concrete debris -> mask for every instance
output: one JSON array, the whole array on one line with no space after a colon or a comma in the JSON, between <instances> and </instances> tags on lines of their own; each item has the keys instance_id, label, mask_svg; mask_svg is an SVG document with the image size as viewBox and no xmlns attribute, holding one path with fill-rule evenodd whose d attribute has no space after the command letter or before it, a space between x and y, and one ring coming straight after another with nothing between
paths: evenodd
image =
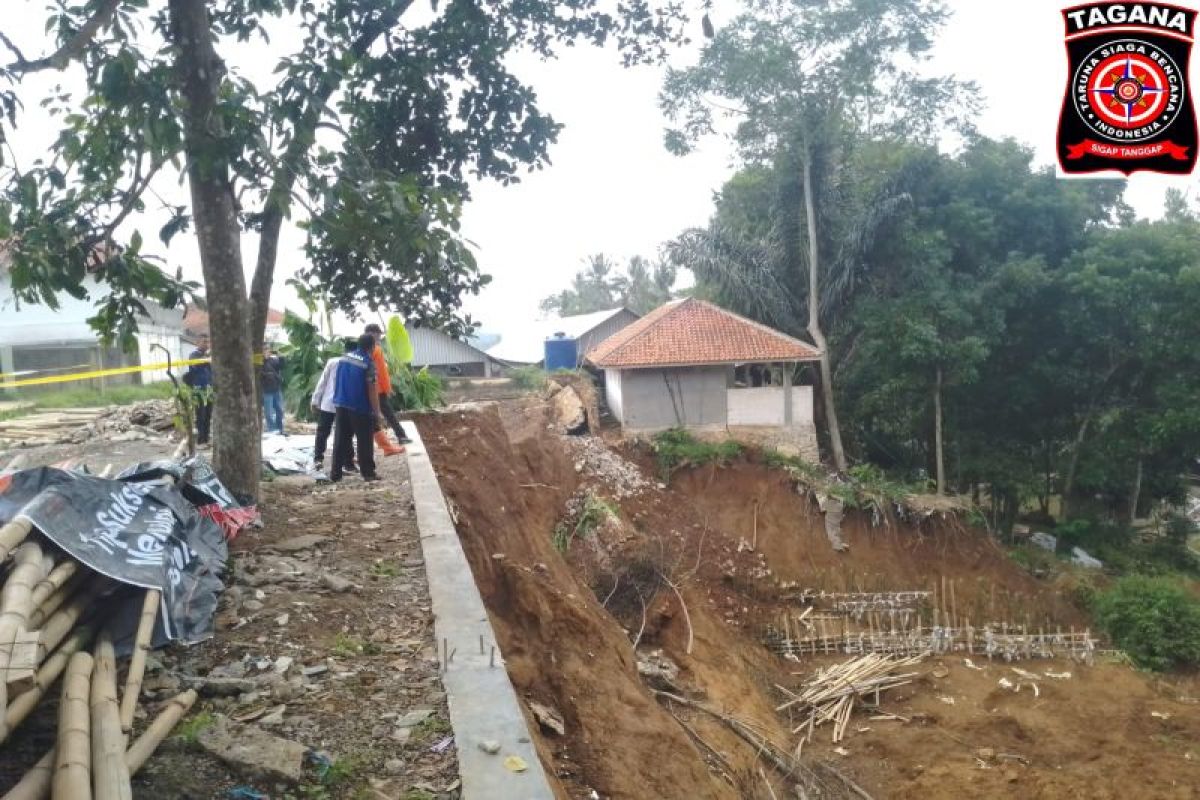
<instances>
[{"instance_id":1,"label":"concrete debris","mask_svg":"<svg viewBox=\"0 0 1200 800\"><path fill-rule=\"evenodd\" d=\"M1057 548L1057 537L1044 532L1035 532L1030 535L1031 543L1041 548L1050 552L1055 552Z\"/></svg>"},{"instance_id":2,"label":"concrete debris","mask_svg":"<svg viewBox=\"0 0 1200 800\"><path fill-rule=\"evenodd\" d=\"M499 753L501 749L501 743L492 739L478 742L478 748L483 752L490 755L495 755Z\"/></svg>"},{"instance_id":3,"label":"concrete debris","mask_svg":"<svg viewBox=\"0 0 1200 800\"><path fill-rule=\"evenodd\" d=\"M1072 550L1072 563L1078 566L1089 569L1103 569L1103 563L1089 554L1080 547L1074 547Z\"/></svg>"},{"instance_id":4,"label":"concrete debris","mask_svg":"<svg viewBox=\"0 0 1200 800\"><path fill-rule=\"evenodd\" d=\"M354 584L350 581L340 576L326 572L321 574L321 582L323 586L336 593L343 593L348 592L354 588Z\"/></svg>"},{"instance_id":5,"label":"concrete debris","mask_svg":"<svg viewBox=\"0 0 1200 800\"><path fill-rule=\"evenodd\" d=\"M216 715L213 724L197 734L197 744L204 750L237 772L252 778L296 784L302 780L305 753L309 750L305 745L269 734L251 725L239 725L232 723L223 715Z\"/></svg>"},{"instance_id":6,"label":"concrete debris","mask_svg":"<svg viewBox=\"0 0 1200 800\"><path fill-rule=\"evenodd\" d=\"M648 479L639 467L610 449L600 440L590 436L573 436L563 439L573 457L576 472L591 480L601 483L617 498L621 500L638 496L654 489L655 483Z\"/></svg>"},{"instance_id":7,"label":"concrete debris","mask_svg":"<svg viewBox=\"0 0 1200 800\"><path fill-rule=\"evenodd\" d=\"M543 728L560 736L565 735L565 724L561 715L557 710L534 701L529 701L528 705L534 717Z\"/></svg>"},{"instance_id":8,"label":"concrete debris","mask_svg":"<svg viewBox=\"0 0 1200 800\"><path fill-rule=\"evenodd\" d=\"M287 553L300 551L312 548L329 540L329 537L315 534L306 534L295 537L275 543L263 546L262 550L270 550Z\"/></svg>"},{"instance_id":9,"label":"concrete debris","mask_svg":"<svg viewBox=\"0 0 1200 800\"><path fill-rule=\"evenodd\" d=\"M849 546L841 536L841 526L844 510L844 505L842 500L831 495L817 494L819 509L824 513L826 535L834 551L839 552L849 551Z\"/></svg>"},{"instance_id":10,"label":"concrete debris","mask_svg":"<svg viewBox=\"0 0 1200 800\"><path fill-rule=\"evenodd\" d=\"M587 416L584 405L574 388L567 386L554 393L551 404L555 427L560 434L577 435L586 432L588 423Z\"/></svg>"},{"instance_id":11,"label":"concrete debris","mask_svg":"<svg viewBox=\"0 0 1200 800\"><path fill-rule=\"evenodd\" d=\"M433 715L433 709L417 709L404 714L397 722L398 728L411 728L423 722Z\"/></svg>"},{"instance_id":12,"label":"concrete debris","mask_svg":"<svg viewBox=\"0 0 1200 800\"><path fill-rule=\"evenodd\" d=\"M678 665L658 649L652 651L638 651L637 656L637 665L638 673L645 681L650 686L664 690L678 689L677 682L679 671Z\"/></svg>"}]
</instances>

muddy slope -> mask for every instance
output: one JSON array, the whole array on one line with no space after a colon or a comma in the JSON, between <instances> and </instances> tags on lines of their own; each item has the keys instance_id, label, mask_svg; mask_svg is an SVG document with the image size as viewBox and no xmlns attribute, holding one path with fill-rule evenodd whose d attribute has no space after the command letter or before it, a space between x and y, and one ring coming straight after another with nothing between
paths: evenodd
<instances>
[{"instance_id":1,"label":"muddy slope","mask_svg":"<svg viewBox=\"0 0 1200 800\"><path fill-rule=\"evenodd\" d=\"M955 583L960 611L973 617L1071 623L1082 618L1056 592L1025 574L986 538L953 524L874 526L848 515L849 555L831 552L813 504L782 473L751 462L677 473L669 488L631 491L621 470L588 457L580 441L554 435L537 400L422 417L418 424L458 519L458 529L520 695L560 711L567 731L562 737L531 723L545 764L562 798L617 798L630 800L794 796L790 784L741 741L711 719L656 695L639 676L631 639L639 639L639 655L660 651L681 668L677 682L693 698L745 720L779 743L794 745L786 720L776 716L777 684L793 686L818 665L778 660L761 645L763 623L787 607L793 586L834 591L939 588L942 576ZM861 714L840 753L821 735L805 749L805 759L830 761L878 798L1045 797L1193 797L1200 787L1200 712L1195 681L1154 684L1124 666L1039 662L974 664L953 656L938 671L888 695L886 707L903 720L873 721ZM555 545L555 528L571 530L586 497L600 498L615 514L589 533ZM1039 692L1001 690L1000 679L1017 680L1013 666L1072 678L1039 677ZM738 546L758 531L757 552Z\"/></svg>"}]
</instances>

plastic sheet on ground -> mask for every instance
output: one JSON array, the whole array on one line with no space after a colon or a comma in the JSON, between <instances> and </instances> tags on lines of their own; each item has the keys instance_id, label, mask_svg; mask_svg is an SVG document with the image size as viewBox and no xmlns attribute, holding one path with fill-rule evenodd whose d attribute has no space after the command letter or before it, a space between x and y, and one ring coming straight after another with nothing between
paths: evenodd
<instances>
[{"instance_id":1,"label":"plastic sheet on ground","mask_svg":"<svg viewBox=\"0 0 1200 800\"><path fill-rule=\"evenodd\" d=\"M315 435L295 435L283 436L276 434L269 434L262 438L262 455L263 463L277 474L286 475L304 474L314 477L323 477L323 473L313 467L313 457L315 442Z\"/></svg>"},{"instance_id":2,"label":"plastic sheet on ground","mask_svg":"<svg viewBox=\"0 0 1200 800\"><path fill-rule=\"evenodd\" d=\"M193 643L209 637L220 593L224 588L221 577L228 555L225 536L220 526L199 510L194 500L186 496L186 487L130 476L123 479L110 479L49 467L40 467L0 476L0 522L6 523L18 517L28 519L45 538L93 570L126 585L162 591L162 609L155 638ZM111 619L135 621L137 610L122 602L106 609ZM139 606L141 598L126 598Z\"/></svg>"},{"instance_id":3,"label":"plastic sheet on ground","mask_svg":"<svg viewBox=\"0 0 1200 800\"><path fill-rule=\"evenodd\" d=\"M139 481L154 480L169 476L175 480L185 498L195 506L200 514L214 521L224 532L227 539L231 540L244 529L256 523L259 518L256 506L242 503L222 484L212 467L202 456L197 455L181 461L170 461L164 460L140 463L127 468L116 476L118 480Z\"/></svg>"}]
</instances>

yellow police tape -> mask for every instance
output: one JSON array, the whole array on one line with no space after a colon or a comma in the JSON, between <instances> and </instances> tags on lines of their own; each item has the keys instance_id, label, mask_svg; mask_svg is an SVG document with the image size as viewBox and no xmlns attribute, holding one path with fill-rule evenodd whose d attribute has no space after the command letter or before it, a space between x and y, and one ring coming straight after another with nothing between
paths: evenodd
<instances>
[{"instance_id":1,"label":"yellow police tape","mask_svg":"<svg viewBox=\"0 0 1200 800\"><path fill-rule=\"evenodd\" d=\"M211 358L199 358L152 364L92 370L78 373L24 379L15 381L0 381L0 389L11 389L25 386L44 385L131 374L148 371L164 371L169 368L182 367L211 363ZM252 361L256 365L261 366L263 362L263 354L254 354Z\"/></svg>"}]
</instances>

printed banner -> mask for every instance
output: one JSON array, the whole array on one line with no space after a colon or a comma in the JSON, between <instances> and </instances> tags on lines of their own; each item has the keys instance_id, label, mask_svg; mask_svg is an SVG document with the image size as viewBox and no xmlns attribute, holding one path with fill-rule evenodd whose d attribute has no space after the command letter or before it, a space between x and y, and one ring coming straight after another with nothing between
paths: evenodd
<instances>
[{"instance_id":1,"label":"printed banner","mask_svg":"<svg viewBox=\"0 0 1200 800\"><path fill-rule=\"evenodd\" d=\"M162 591L161 627L166 638L194 644L212 634L212 622L223 585L221 577L227 558L227 545L221 528L203 514L175 487L108 479L49 467L43 467L0 476L0 522L7 522L19 516L28 519L45 537L91 569L125 584Z\"/></svg>"}]
</instances>

